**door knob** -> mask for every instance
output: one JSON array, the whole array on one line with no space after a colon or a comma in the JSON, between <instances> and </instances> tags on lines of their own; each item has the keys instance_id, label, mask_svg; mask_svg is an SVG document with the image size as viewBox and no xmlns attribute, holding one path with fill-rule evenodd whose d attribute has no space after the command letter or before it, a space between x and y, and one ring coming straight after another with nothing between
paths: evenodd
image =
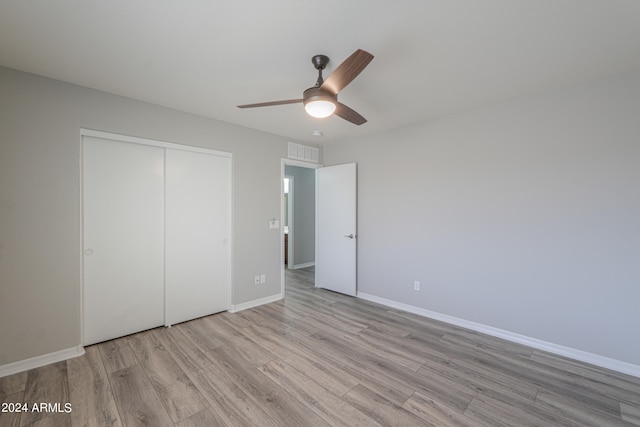
<instances>
[{"instance_id":1,"label":"door knob","mask_svg":"<svg viewBox=\"0 0 640 427\"><path fill-rule=\"evenodd\" d=\"M355 236L352 232L352 234L347 235L343 236L351 239L355 238Z\"/></svg>"}]
</instances>

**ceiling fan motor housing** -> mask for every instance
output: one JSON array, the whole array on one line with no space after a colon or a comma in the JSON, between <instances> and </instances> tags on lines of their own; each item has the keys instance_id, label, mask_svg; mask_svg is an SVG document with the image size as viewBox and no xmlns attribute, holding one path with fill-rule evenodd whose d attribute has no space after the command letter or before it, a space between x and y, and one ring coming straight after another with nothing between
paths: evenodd
<instances>
[{"instance_id":1,"label":"ceiling fan motor housing","mask_svg":"<svg viewBox=\"0 0 640 427\"><path fill-rule=\"evenodd\" d=\"M337 103L337 95L332 94L318 87L315 86L308 89L303 92L303 101L305 105L310 102L317 101L327 101Z\"/></svg>"}]
</instances>

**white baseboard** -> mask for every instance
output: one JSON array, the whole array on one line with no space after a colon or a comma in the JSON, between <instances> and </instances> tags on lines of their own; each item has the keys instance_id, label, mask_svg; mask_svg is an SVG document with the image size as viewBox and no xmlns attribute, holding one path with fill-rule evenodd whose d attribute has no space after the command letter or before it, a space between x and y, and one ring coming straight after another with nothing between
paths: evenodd
<instances>
[{"instance_id":1,"label":"white baseboard","mask_svg":"<svg viewBox=\"0 0 640 427\"><path fill-rule=\"evenodd\" d=\"M563 346L504 330L448 315L390 300L366 293L358 292L356 297L369 301L418 315L447 323L503 339L562 356L626 374L640 378L640 366L576 349Z\"/></svg>"},{"instance_id":2,"label":"white baseboard","mask_svg":"<svg viewBox=\"0 0 640 427\"><path fill-rule=\"evenodd\" d=\"M239 304L233 305L231 307L228 311L234 313L262 305L273 302L283 299L283 295L280 293L274 295L254 300Z\"/></svg>"},{"instance_id":3,"label":"white baseboard","mask_svg":"<svg viewBox=\"0 0 640 427\"><path fill-rule=\"evenodd\" d=\"M299 269L308 267L315 266L315 261L311 261L313 262L309 262L300 264L296 264L288 268L293 269Z\"/></svg>"},{"instance_id":4,"label":"white baseboard","mask_svg":"<svg viewBox=\"0 0 640 427\"><path fill-rule=\"evenodd\" d=\"M0 366L0 378L6 376L58 362L83 355L85 352L83 346L78 346L30 358L14 362Z\"/></svg>"}]
</instances>

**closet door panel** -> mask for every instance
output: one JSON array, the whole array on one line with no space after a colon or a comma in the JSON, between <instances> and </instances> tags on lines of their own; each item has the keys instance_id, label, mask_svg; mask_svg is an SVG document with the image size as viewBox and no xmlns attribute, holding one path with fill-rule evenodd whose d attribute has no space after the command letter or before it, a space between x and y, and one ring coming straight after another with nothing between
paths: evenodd
<instances>
[{"instance_id":1,"label":"closet door panel","mask_svg":"<svg viewBox=\"0 0 640 427\"><path fill-rule=\"evenodd\" d=\"M166 149L165 204L166 223L165 228L165 293L165 326L229 309L230 301L230 206L231 158L205 153Z\"/></svg>"},{"instance_id":2,"label":"closet door panel","mask_svg":"<svg viewBox=\"0 0 640 427\"><path fill-rule=\"evenodd\" d=\"M163 245L164 223L163 212L164 190L164 149L160 148L84 136L83 141L83 217L84 331L84 345L95 343L162 325L164 320Z\"/></svg>"}]
</instances>

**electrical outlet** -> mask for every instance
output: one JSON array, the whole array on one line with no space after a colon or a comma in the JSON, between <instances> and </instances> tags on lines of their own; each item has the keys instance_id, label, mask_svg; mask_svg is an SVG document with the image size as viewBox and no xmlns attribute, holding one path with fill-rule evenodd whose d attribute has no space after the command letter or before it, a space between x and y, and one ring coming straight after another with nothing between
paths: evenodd
<instances>
[{"instance_id":1,"label":"electrical outlet","mask_svg":"<svg viewBox=\"0 0 640 427\"><path fill-rule=\"evenodd\" d=\"M266 282L266 275L264 274L263 273L260 277L260 283L263 284Z\"/></svg>"},{"instance_id":2,"label":"electrical outlet","mask_svg":"<svg viewBox=\"0 0 640 427\"><path fill-rule=\"evenodd\" d=\"M419 291L420 289L420 282L418 281L414 281L414 289L415 291Z\"/></svg>"},{"instance_id":3,"label":"electrical outlet","mask_svg":"<svg viewBox=\"0 0 640 427\"><path fill-rule=\"evenodd\" d=\"M254 283L255 285L259 285L260 283L260 276L256 275L254 278Z\"/></svg>"}]
</instances>

